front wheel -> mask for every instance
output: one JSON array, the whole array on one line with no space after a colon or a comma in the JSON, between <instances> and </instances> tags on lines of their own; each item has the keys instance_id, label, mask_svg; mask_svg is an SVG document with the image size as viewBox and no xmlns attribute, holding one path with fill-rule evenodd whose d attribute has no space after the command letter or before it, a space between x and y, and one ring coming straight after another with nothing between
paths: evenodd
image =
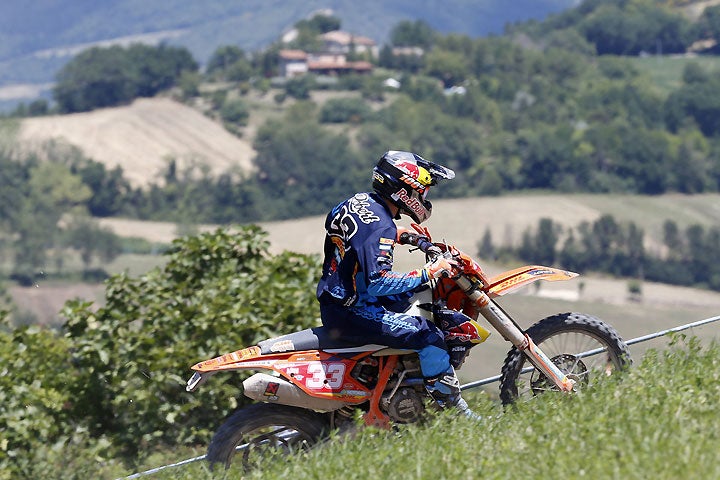
<instances>
[{"instance_id":1,"label":"front wheel","mask_svg":"<svg viewBox=\"0 0 720 480\"><path fill-rule=\"evenodd\" d=\"M306 449L316 443L328 431L329 423L326 416L310 411L294 407L276 404L258 403L239 410L230 415L217 431L209 446L206 458L212 466L221 464L228 468L235 459L244 471L250 470L265 461Z\"/></svg>"},{"instance_id":2,"label":"front wheel","mask_svg":"<svg viewBox=\"0 0 720 480\"><path fill-rule=\"evenodd\" d=\"M613 328L595 317L579 313L564 313L545 318L532 326L526 332L550 359L570 378L575 380L575 389L584 388L591 384L595 378L609 375L631 363L628 347ZM503 404L509 404L520 398L533 396L548 390L556 390L555 385L529 363L525 355L514 346L508 353L502 369L500 395Z\"/></svg>"}]
</instances>

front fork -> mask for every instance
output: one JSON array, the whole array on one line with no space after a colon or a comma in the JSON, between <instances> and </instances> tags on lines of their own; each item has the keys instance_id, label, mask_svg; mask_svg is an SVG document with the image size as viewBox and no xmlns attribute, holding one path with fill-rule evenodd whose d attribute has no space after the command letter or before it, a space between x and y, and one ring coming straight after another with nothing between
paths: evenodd
<instances>
[{"instance_id":1,"label":"front fork","mask_svg":"<svg viewBox=\"0 0 720 480\"><path fill-rule=\"evenodd\" d=\"M457 285L464 290L466 294L478 307L481 314L504 338L525 354L532 365L539 370L562 391L569 392L573 390L575 382L562 372L542 351L527 334L522 331L508 315L491 300L487 294L478 288L478 286L462 275L456 279Z\"/></svg>"}]
</instances>

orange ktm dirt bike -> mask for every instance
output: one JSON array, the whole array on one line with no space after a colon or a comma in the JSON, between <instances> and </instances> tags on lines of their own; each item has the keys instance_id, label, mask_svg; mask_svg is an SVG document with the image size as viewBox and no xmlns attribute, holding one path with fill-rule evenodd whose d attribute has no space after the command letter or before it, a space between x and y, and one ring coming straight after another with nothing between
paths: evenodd
<instances>
[{"instance_id":1,"label":"orange ktm dirt bike","mask_svg":"<svg viewBox=\"0 0 720 480\"><path fill-rule=\"evenodd\" d=\"M332 430L354 424L358 410L367 425L387 427L393 423L409 423L420 419L426 409L434 404L425 388L417 352L372 344L348 344L321 326L262 341L256 345L198 363L191 368L195 372L185 387L192 392L218 371L262 370L243 381L244 395L258 402L238 410L227 418L212 439L206 458L212 464L221 463L229 466L233 458L241 458L244 468L251 468L268 455L286 453L310 447ZM417 234L404 232L400 242L418 247L432 260L439 255L454 259L462 271L457 276L433 281L430 287L414 294L408 313L439 321L437 313L447 309L464 312L469 318L464 323L447 327L446 338L456 369L463 363L452 350L460 350L462 356L467 354L468 347L482 343L489 334L477 321L481 315L512 346L505 360L500 381L500 398L505 404L550 390L571 392L587 386L597 377L609 375L630 363L629 349L614 329L597 318L579 313L563 313L543 319L524 331L493 299L538 280L555 281L569 280L578 274L544 266L526 266L489 278L471 257L444 243L430 243L428 231L416 226Z\"/></svg>"}]
</instances>

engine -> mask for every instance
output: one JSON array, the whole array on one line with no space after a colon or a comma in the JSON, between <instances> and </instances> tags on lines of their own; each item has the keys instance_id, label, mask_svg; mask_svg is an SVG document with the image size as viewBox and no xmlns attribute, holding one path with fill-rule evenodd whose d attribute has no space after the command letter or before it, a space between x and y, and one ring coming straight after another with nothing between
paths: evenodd
<instances>
[{"instance_id":1,"label":"engine","mask_svg":"<svg viewBox=\"0 0 720 480\"><path fill-rule=\"evenodd\" d=\"M392 420L398 423L410 423L418 420L424 409L424 404L421 396L413 387L400 387L391 398L383 398L385 409Z\"/></svg>"}]
</instances>

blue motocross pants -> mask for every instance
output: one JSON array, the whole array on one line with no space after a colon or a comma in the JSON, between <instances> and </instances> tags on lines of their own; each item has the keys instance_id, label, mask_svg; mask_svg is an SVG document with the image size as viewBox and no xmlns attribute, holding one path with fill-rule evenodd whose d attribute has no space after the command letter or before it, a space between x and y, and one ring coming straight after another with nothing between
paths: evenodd
<instances>
[{"instance_id":1,"label":"blue motocross pants","mask_svg":"<svg viewBox=\"0 0 720 480\"><path fill-rule=\"evenodd\" d=\"M390 311L380 306L368 305L361 307L348 307L329 303L321 305L321 316L324 327L337 331L342 339L360 344L374 343L394 348L409 349L418 351L422 373L425 378L432 378L450 370L450 363L443 334L437 326L423 318Z\"/></svg>"}]
</instances>

